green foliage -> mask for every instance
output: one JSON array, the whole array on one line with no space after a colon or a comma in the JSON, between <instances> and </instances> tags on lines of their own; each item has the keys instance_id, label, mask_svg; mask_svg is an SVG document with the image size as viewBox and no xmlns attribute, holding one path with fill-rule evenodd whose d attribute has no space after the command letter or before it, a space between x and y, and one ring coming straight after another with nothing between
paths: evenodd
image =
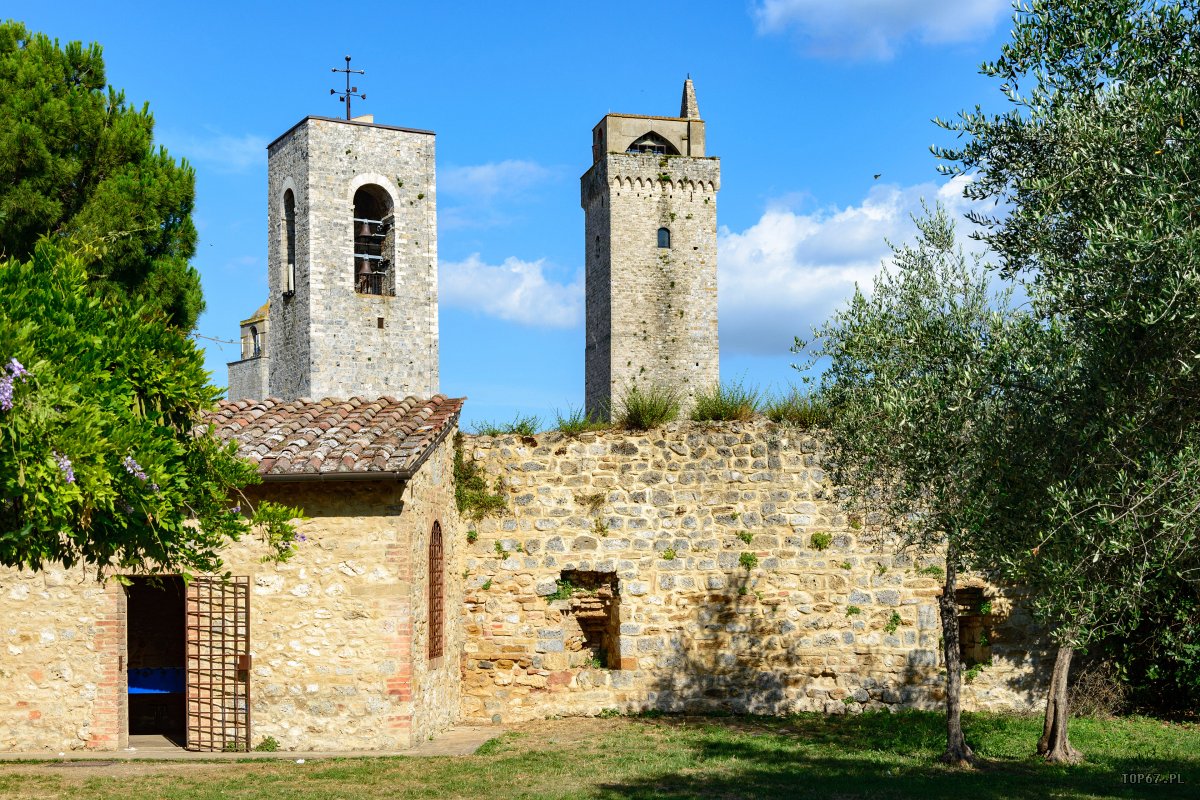
<instances>
[{"instance_id":1,"label":"green foliage","mask_svg":"<svg viewBox=\"0 0 1200 800\"><path fill-rule=\"evenodd\" d=\"M1006 374L979 385L1003 403L1004 416L974 421L995 443L972 452L999 456L986 487L991 506L972 543L978 563L999 578L1029 587L1031 609L1061 644L1077 647L1134 629L1165 587L1200 574L1195 521L1200 499L1200 386L1196 355L1200 350L1200 186L1192 178L1200 152L1200 50L1200 19L1195 1L1114 0L1101 6L1063 0L1034 0L1016 14L1011 40L982 72L996 81L1009 109L998 116L975 109L942 124L959 138L955 147L935 150L948 174L970 174L964 193L1004 211L977 215L983 239L999 257L1002 275L1022 284L1036 333L1008 349Z\"/></svg>"},{"instance_id":2,"label":"green foliage","mask_svg":"<svg viewBox=\"0 0 1200 800\"><path fill-rule=\"evenodd\" d=\"M576 436L585 432L603 430L610 428L611 424L602 419L593 417L582 408L569 408L565 416L556 411L556 429L568 436Z\"/></svg>"},{"instance_id":3,"label":"green foliage","mask_svg":"<svg viewBox=\"0 0 1200 800\"><path fill-rule=\"evenodd\" d=\"M674 560L676 557L676 551L672 548L668 548L662 552L661 558L664 560Z\"/></svg>"},{"instance_id":4,"label":"green foliage","mask_svg":"<svg viewBox=\"0 0 1200 800\"><path fill-rule=\"evenodd\" d=\"M507 506L501 482L497 479L494 493L490 491L483 471L473 459L468 460L464 452L462 433L455 433L453 469L455 484L455 497L456 505L460 513L477 522L489 515L501 513Z\"/></svg>"},{"instance_id":5,"label":"green foliage","mask_svg":"<svg viewBox=\"0 0 1200 800\"><path fill-rule=\"evenodd\" d=\"M556 590L552 593L544 597L548 603L556 601L569 599L576 592L576 588L568 579L558 579L556 582Z\"/></svg>"},{"instance_id":6,"label":"green foliage","mask_svg":"<svg viewBox=\"0 0 1200 800\"><path fill-rule=\"evenodd\" d=\"M980 606L978 612L981 615L990 615L993 609L991 601L984 601Z\"/></svg>"},{"instance_id":7,"label":"green foliage","mask_svg":"<svg viewBox=\"0 0 1200 800\"><path fill-rule=\"evenodd\" d=\"M257 527L273 559L287 559L298 539L291 521L302 516L297 509L239 498L240 487L260 481L256 467L235 457L235 448L196 428L200 414L213 408L220 392L208 385L201 354L193 342L155 310L92 295L82 260L50 242L42 242L29 260L0 262L0 419L0 530L0 564L38 569L48 563L87 564L102 570L210 573L220 568L219 549Z\"/></svg>"},{"instance_id":8,"label":"green foliage","mask_svg":"<svg viewBox=\"0 0 1200 800\"><path fill-rule=\"evenodd\" d=\"M498 540L494 542L494 549L498 557L502 559L506 559L509 555L509 551L505 549L501 542Z\"/></svg>"},{"instance_id":9,"label":"green foliage","mask_svg":"<svg viewBox=\"0 0 1200 800\"><path fill-rule=\"evenodd\" d=\"M757 555L752 552L742 552L739 557L738 564L748 571L752 570L758 565L759 561Z\"/></svg>"},{"instance_id":10,"label":"green foliage","mask_svg":"<svg viewBox=\"0 0 1200 800\"><path fill-rule=\"evenodd\" d=\"M476 435L493 437L509 435L532 436L537 433L541 420L535 415L525 416L518 414L510 422L502 422L480 421L475 426L474 431Z\"/></svg>"},{"instance_id":11,"label":"green foliage","mask_svg":"<svg viewBox=\"0 0 1200 800\"><path fill-rule=\"evenodd\" d=\"M844 570L851 570L853 567L853 563L847 560L839 563L838 566Z\"/></svg>"},{"instance_id":12,"label":"green foliage","mask_svg":"<svg viewBox=\"0 0 1200 800\"><path fill-rule=\"evenodd\" d=\"M991 662L981 662L973 665L963 671L964 680L969 683L972 682L982 674L986 667L991 666Z\"/></svg>"},{"instance_id":13,"label":"green foliage","mask_svg":"<svg viewBox=\"0 0 1200 800\"><path fill-rule=\"evenodd\" d=\"M616 424L625 429L642 431L651 429L675 420L679 416L681 404L678 394L670 387L655 385L643 387L633 383L620 397L617 404Z\"/></svg>"},{"instance_id":14,"label":"green foliage","mask_svg":"<svg viewBox=\"0 0 1200 800\"><path fill-rule=\"evenodd\" d=\"M931 564L917 569L916 572L918 575L922 575L940 579L945 573L944 568L938 565Z\"/></svg>"},{"instance_id":15,"label":"green foliage","mask_svg":"<svg viewBox=\"0 0 1200 800\"><path fill-rule=\"evenodd\" d=\"M846 616L853 616L862 614L862 609L856 605L849 605L846 610Z\"/></svg>"},{"instance_id":16,"label":"green foliage","mask_svg":"<svg viewBox=\"0 0 1200 800\"><path fill-rule=\"evenodd\" d=\"M884 631L889 634L894 634L902 622L902 617L894 610L890 615L888 620L884 627Z\"/></svg>"},{"instance_id":17,"label":"green foliage","mask_svg":"<svg viewBox=\"0 0 1200 800\"><path fill-rule=\"evenodd\" d=\"M753 539L753 534L748 531L740 531L737 535L742 542L746 544L750 544Z\"/></svg>"},{"instance_id":18,"label":"green foliage","mask_svg":"<svg viewBox=\"0 0 1200 800\"><path fill-rule=\"evenodd\" d=\"M481 589L484 591L490 590L493 584L493 578L489 578L481 585Z\"/></svg>"},{"instance_id":19,"label":"green foliage","mask_svg":"<svg viewBox=\"0 0 1200 800\"><path fill-rule=\"evenodd\" d=\"M257 752L277 752L280 748L280 743L273 736L266 736L258 744L254 746L253 750Z\"/></svg>"},{"instance_id":20,"label":"green foliage","mask_svg":"<svg viewBox=\"0 0 1200 800\"><path fill-rule=\"evenodd\" d=\"M478 539L478 532L473 528L467 531L466 537L468 544L474 544Z\"/></svg>"},{"instance_id":21,"label":"green foliage","mask_svg":"<svg viewBox=\"0 0 1200 800\"><path fill-rule=\"evenodd\" d=\"M594 519L593 526L593 532L600 537L608 537L610 529L608 525L602 518L598 517Z\"/></svg>"},{"instance_id":22,"label":"green foliage","mask_svg":"<svg viewBox=\"0 0 1200 800\"><path fill-rule=\"evenodd\" d=\"M763 406L763 410L768 419L778 423L805 429L819 428L828 424L830 412L829 405L817 394L803 394L797 389L793 388L786 396L767 399Z\"/></svg>"},{"instance_id":23,"label":"green foliage","mask_svg":"<svg viewBox=\"0 0 1200 800\"><path fill-rule=\"evenodd\" d=\"M833 539L829 532L819 531L813 533L810 539L810 544L815 550L822 551L826 550L832 543Z\"/></svg>"},{"instance_id":24,"label":"green foliage","mask_svg":"<svg viewBox=\"0 0 1200 800\"><path fill-rule=\"evenodd\" d=\"M124 94L107 87L100 45L73 42L63 46L12 21L0 24L0 118L7 122L0 126L0 255L26 262L32 257L40 236L47 235L56 241L70 239L91 285L112 298L131 296L149 311L162 311L173 325L190 330L203 308L199 275L188 263L196 249L196 231L191 219L194 200L194 171L152 144L153 119L146 105L139 109L127 105Z\"/></svg>"},{"instance_id":25,"label":"green foliage","mask_svg":"<svg viewBox=\"0 0 1200 800\"><path fill-rule=\"evenodd\" d=\"M691 413L691 419L695 421L746 421L752 418L758 411L760 403L760 393L757 388L744 386L740 380L717 385L706 391L701 391L696 394L694 407Z\"/></svg>"}]
</instances>

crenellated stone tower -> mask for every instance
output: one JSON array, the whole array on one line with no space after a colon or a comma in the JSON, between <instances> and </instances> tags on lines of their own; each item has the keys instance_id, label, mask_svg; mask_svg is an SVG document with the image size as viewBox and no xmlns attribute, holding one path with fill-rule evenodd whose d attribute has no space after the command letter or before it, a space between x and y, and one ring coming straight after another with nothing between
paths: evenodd
<instances>
[{"instance_id":1,"label":"crenellated stone tower","mask_svg":"<svg viewBox=\"0 0 1200 800\"><path fill-rule=\"evenodd\" d=\"M685 81L679 117L662 117L608 114L592 129L593 166L581 177L581 202L585 212L586 315L585 400L587 412L607 418L613 405L629 387L659 385L676 389L688 411L698 390L710 388L718 383L716 197L720 182L719 159L705 155L705 124L700 118L691 78Z\"/></svg>"},{"instance_id":2,"label":"crenellated stone tower","mask_svg":"<svg viewBox=\"0 0 1200 800\"><path fill-rule=\"evenodd\" d=\"M268 146L268 314L264 342L257 348L243 348L243 358L229 365L229 399L260 399L263 385L268 395L285 399L386 395L427 397L438 392L437 244L434 133L376 124L370 116L348 120L307 116Z\"/></svg>"}]
</instances>

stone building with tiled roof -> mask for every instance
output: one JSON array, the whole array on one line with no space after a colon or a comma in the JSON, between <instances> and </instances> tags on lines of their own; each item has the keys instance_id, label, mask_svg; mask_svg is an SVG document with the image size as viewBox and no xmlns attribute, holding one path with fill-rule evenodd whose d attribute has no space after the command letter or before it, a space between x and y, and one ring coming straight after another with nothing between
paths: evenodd
<instances>
[{"instance_id":1,"label":"stone building with tiled roof","mask_svg":"<svg viewBox=\"0 0 1200 800\"><path fill-rule=\"evenodd\" d=\"M300 543L291 561L267 564L264 545L249 537L222 552L228 575L97 582L85 569L0 570L0 612L7 649L0 651L0 750L46 753L85 748L113 750L167 742L202 750L245 749L270 739L286 750L402 750L459 722L502 723L544 716L644 710L779 713L935 707L941 696L937 566L882 547L883 521L849 516L823 470L819 437L762 420L730 424L677 423L644 434L620 431L456 439L463 401L438 394L436 215L432 133L357 121L307 117L268 147L268 302L241 324L242 357L229 365L230 396L201 425L256 464L263 479L244 496L300 507ZM593 167L582 179L587 235L586 403L602 409L618 383L635 375L674 380L689 393L717 380L715 200L720 171L704 150L704 129L689 80L678 119L609 114L593 131ZM996 588L966 578L957 598L965 664L979 666L963 697L967 709L1029 709L1044 693L1035 670L1047 658L1027 614ZM454 467L459 456L503 496L507 507L492 517L464 522L455 504Z\"/></svg>"},{"instance_id":2,"label":"stone building with tiled roof","mask_svg":"<svg viewBox=\"0 0 1200 800\"><path fill-rule=\"evenodd\" d=\"M241 455L258 464L264 481L245 490L248 501L271 500L302 508L306 518L297 523L301 539L292 558L282 563L264 562L265 546L251 536L221 553L230 580L127 577L128 583L97 583L87 569L0 570L1 605L8 648L0 661L0 750L33 752L160 747L169 743L194 749L246 749L270 736L288 750L402 750L443 730L458 719L464 632L461 613L464 580L458 568L464 539L453 498L453 441L463 400L436 395L431 398L222 402L205 422L219 438L236 443Z\"/></svg>"}]
</instances>

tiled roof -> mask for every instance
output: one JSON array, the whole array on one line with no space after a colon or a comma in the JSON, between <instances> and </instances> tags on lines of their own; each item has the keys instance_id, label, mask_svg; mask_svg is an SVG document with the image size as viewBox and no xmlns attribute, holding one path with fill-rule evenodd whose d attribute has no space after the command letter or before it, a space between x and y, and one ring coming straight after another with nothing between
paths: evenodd
<instances>
[{"instance_id":1,"label":"tiled roof","mask_svg":"<svg viewBox=\"0 0 1200 800\"><path fill-rule=\"evenodd\" d=\"M279 399L223 401L206 420L220 440L237 441L239 455L256 463L265 479L285 480L407 477L413 473L456 422L465 398L452 399L439 394L429 399L383 397L373 400L362 398L283 401Z\"/></svg>"}]
</instances>

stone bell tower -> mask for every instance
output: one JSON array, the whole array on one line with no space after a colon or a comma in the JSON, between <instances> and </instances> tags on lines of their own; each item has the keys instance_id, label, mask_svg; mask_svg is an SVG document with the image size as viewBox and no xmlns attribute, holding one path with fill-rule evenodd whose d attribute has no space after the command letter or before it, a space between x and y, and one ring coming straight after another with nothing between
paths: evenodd
<instances>
[{"instance_id":1,"label":"stone bell tower","mask_svg":"<svg viewBox=\"0 0 1200 800\"><path fill-rule=\"evenodd\" d=\"M269 310L265 344L255 357L230 364L230 399L260 399L250 392L257 382L243 377L256 371L266 374L267 394L282 399L390 395L427 397L438 392L437 251L435 168L435 137L433 132L376 124L370 116L349 120L307 116L268 146L268 260Z\"/></svg>"},{"instance_id":2,"label":"stone bell tower","mask_svg":"<svg viewBox=\"0 0 1200 800\"><path fill-rule=\"evenodd\" d=\"M679 117L608 114L592 130L592 167L581 177L581 202L585 212L586 315L585 400L587 412L607 418L622 394L634 385L668 387L679 393L685 412L693 406L695 393L718 384L716 197L720 182L719 159L705 155L705 124L700 118L691 78L685 81Z\"/></svg>"}]
</instances>

